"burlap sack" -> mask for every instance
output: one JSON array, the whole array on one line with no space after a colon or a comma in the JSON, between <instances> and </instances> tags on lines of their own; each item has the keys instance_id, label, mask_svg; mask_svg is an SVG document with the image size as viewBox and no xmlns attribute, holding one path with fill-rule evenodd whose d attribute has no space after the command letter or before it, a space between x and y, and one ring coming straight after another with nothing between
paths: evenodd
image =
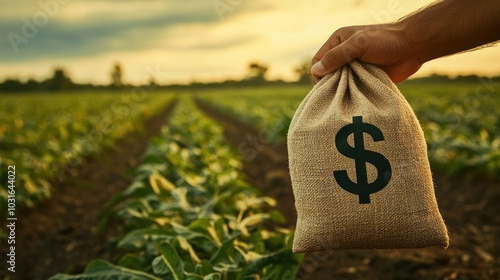
<instances>
[{"instance_id":1,"label":"burlap sack","mask_svg":"<svg viewBox=\"0 0 500 280\"><path fill-rule=\"evenodd\" d=\"M305 252L332 249L363 249L416 248L437 245L447 247L449 241L446 228L437 206L423 131L413 111L398 89L384 72L375 66L354 61L336 72L325 77L313 88L297 109L290 126L287 140L290 170L298 219L293 246L293 252Z\"/></svg>"}]
</instances>

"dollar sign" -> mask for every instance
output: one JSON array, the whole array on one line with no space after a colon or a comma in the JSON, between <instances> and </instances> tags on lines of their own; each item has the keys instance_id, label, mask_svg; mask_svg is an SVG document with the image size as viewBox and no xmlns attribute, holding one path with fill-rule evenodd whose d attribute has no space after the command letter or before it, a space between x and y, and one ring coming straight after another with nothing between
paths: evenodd
<instances>
[{"instance_id":1,"label":"dollar sign","mask_svg":"<svg viewBox=\"0 0 500 280\"><path fill-rule=\"evenodd\" d=\"M334 177L339 185L345 190L353 194L359 195L359 204L365 204L370 203L370 194L380 191L387 185L391 178L391 167L387 158L380 154L373 151L365 150L364 145L364 133L369 134L376 143L385 139L380 129L373 125L368 123L363 123L362 116L353 116L353 123L342 127L338 132L335 138L336 147L339 152L347 157L355 159L355 163L357 183L352 182L348 176L346 170L334 171ZM366 164L367 162L372 164L376 168L378 173L377 178L374 182L368 183ZM350 134L354 134L354 147L350 146L347 139Z\"/></svg>"}]
</instances>

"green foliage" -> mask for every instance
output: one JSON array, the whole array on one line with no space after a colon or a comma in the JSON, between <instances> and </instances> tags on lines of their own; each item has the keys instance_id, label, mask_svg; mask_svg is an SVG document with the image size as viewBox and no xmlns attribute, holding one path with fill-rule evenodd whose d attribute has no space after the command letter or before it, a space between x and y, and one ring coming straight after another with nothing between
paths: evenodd
<instances>
[{"instance_id":1,"label":"green foliage","mask_svg":"<svg viewBox=\"0 0 500 280\"><path fill-rule=\"evenodd\" d=\"M51 276L51 280L106 280L110 279L121 280L159 280L163 279L140 271L130 269L123 267L115 266L105 261L100 260L96 260L89 263L83 275L75 275L75 276L59 274L52 277Z\"/></svg>"},{"instance_id":2,"label":"green foliage","mask_svg":"<svg viewBox=\"0 0 500 280\"><path fill-rule=\"evenodd\" d=\"M498 176L500 172L500 114L498 109L500 104L499 85L491 81L478 79L477 83L466 83L428 84L408 83L400 86L401 92L405 95L420 121L424 131L429 150L429 157L433 166L450 174L466 171L472 176L479 174L486 174L490 176ZM226 90L200 92L200 98L214 107L262 131L265 138L269 143L283 143L286 139L287 130L294 112L311 87L302 87L288 88L284 87L280 89L272 88L237 90L237 93Z\"/></svg>"},{"instance_id":3,"label":"green foliage","mask_svg":"<svg viewBox=\"0 0 500 280\"><path fill-rule=\"evenodd\" d=\"M71 168L78 165L85 157L94 155L100 152L103 147L110 146L129 131L142 129L143 121L163 108L168 101L172 99L172 95L150 95L96 93L92 94L73 94L69 95L53 94L10 95L0 96L0 163L0 208L5 209L7 194L5 185L7 176L7 166L16 165L16 197L17 205L31 207L51 195L51 189L50 180L58 179L69 172Z\"/></svg>"},{"instance_id":4,"label":"green foliage","mask_svg":"<svg viewBox=\"0 0 500 280\"><path fill-rule=\"evenodd\" d=\"M286 139L286 134L294 112L298 105L305 96L309 90L309 86L288 86L279 88L273 87L265 88L237 89L237 94L228 90L223 90L202 92L199 96L203 101L208 103L219 110L235 117L261 131L263 136L268 143L276 144L283 143Z\"/></svg>"},{"instance_id":5,"label":"green foliage","mask_svg":"<svg viewBox=\"0 0 500 280\"><path fill-rule=\"evenodd\" d=\"M479 83L477 84L459 84L428 86L422 87L412 86L406 87L401 85L401 90L408 99L421 123L428 145L429 157L433 166L452 174L465 171L469 176L481 175L500 176L500 111L498 111L500 100L498 93L500 86L492 84Z\"/></svg>"},{"instance_id":6,"label":"green foliage","mask_svg":"<svg viewBox=\"0 0 500 280\"><path fill-rule=\"evenodd\" d=\"M118 266L107 266L111 274L117 269L127 269L129 273L140 271L149 275L163 279L189 280L230 279L290 279L294 277L301 260L302 255L294 255L291 250L292 232L284 228L264 226L264 222L276 218L278 222L282 221L282 216L270 210L275 203L273 199L260 196L257 191L240 178L241 164L235 152L224 141L222 127L202 115L189 100L184 99L179 104L167 127L163 131L161 136L153 140L144 156L142 165L138 167L135 180L124 193L123 198L114 208L118 216L125 222L125 233L118 243L118 247L130 251L120 261ZM79 276L69 276L57 275L51 279L91 279L88 271Z\"/></svg>"}]
</instances>

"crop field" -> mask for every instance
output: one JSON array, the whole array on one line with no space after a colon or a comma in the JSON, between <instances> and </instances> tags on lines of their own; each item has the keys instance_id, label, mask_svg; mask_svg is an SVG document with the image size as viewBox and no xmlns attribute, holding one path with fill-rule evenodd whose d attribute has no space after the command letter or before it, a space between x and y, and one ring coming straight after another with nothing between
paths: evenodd
<instances>
[{"instance_id":1,"label":"crop field","mask_svg":"<svg viewBox=\"0 0 500 280\"><path fill-rule=\"evenodd\" d=\"M154 98L144 96L120 95L101 93L74 95L49 94L9 95L0 97L0 162L0 173L3 179L7 177L7 166L16 165L17 174L16 183L18 187L16 196L18 205L32 207L37 203L51 195L51 187L49 181L61 176L67 171L70 166L81 163L84 157L97 154L105 147L112 146L113 142L132 130L142 129L142 121L164 107L171 97L167 95ZM7 189L2 179L0 193L0 205L2 209L6 209Z\"/></svg>"},{"instance_id":2,"label":"crop field","mask_svg":"<svg viewBox=\"0 0 500 280\"><path fill-rule=\"evenodd\" d=\"M498 109L500 102L500 97L497 93L500 87L491 85L487 88L479 84L443 84L422 86L402 85L399 89L405 96L414 110L423 128L429 148L430 159L435 166L451 174L467 169L498 177L500 170L500 121ZM307 92L307 88L298 88L269 89L256 89L239 90L237 95L222 91L207 92L202 94L203 99L218 109L242 121L263 131L268 142L277 144L285 141L288 127L294 112Z\"/></svg>"},{"instance_id":3,"label":"crop field","mask_svg":"<svg viewBox=\"0 0 500 280\"><path fill-rule=\"evenodd\" d=\"M9 186L15 185L16 245L16 259L19 279L173 279L177 280L242 279L495 279L500 277L500 220L498 216L500 192L500 85L479 83L405 84L398 86L416 113L426 136L439 206L450 232L451 242L449 249L431 248L408 250L350 250L294 255L291 250L296 216L287 163L286 134L295 109L310 90L310 86L251 87L153 92L139 96L119 93L23 94L0 95L0 215L7 217ZM2 231L2 255L9 252L6 243L8 232ZM15 166L15 180L9 183L8 166Z\"/></svg>"}]
</instances>

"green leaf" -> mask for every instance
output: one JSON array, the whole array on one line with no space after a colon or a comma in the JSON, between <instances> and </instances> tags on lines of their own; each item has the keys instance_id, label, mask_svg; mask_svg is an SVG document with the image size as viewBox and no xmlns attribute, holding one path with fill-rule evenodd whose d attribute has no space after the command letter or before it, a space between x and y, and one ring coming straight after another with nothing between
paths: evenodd
<instances>
[{"instance_id":1,"label":"green leaf","mask_svg":"<svg viewBox=\"0 0 500 280\"><path fill-rule=\"evenodd\" d=\"M191 226L190 227L186 227L177 223L173 222L171 222L171 224L176 234L184 237L189 240L191 240L197 238L205 238L210 240L210 235L193 230Z\"/></svg>"},{"instance_id":2,"label":"green leaf","mask_svg":"<svg viewBox=\"0 0 500 280\"><path fill-rule=\"evenodd\" d=\"M286 249L278 252L265 255L251 262L245 270L244 273L245 275L249 275L257 273L265 267L269 265L274 264L275 265L284 261L290 259L293 254L291 250L290 249Z\"/></svg>"},{"instance_id":3,"label":"green leaf","mask_svg":"<svg viewBox=\"0 0 500 280\"><path fill-rule=\"evenodd\" d=\"M216 270L221 273L222 273L222 279L241 279L243 269L236 264L220 263L219 263L213 268Z\"/></svg>"},{"instance_id":4,"label":"green leaf","mask_svg":"<svg viewBox=\"0 0 500 280\"><path fill-rule=\"evenodd\" d=\"M163 229L153 229L147 228L149 229L141 229L135 230L129 233L123 238L122 238L118 244L118 247L123 248L127 248L132 250L143 246L144 242L148 240L154 241L159 239L162 240L169 239L173 238L174 232Z\"/></svg>"},{"instance_id":5,"label":"green leaf","mask_svg":"<svg viewBox=\"0 0 500 280\"><path fill-rule=\"evenodd\" d=\"M221 277L220 273L212 273L208 275L207 275L202 279L204 280L220 280L221 278Z\"/></svg>"},{"instance_id":6,"label":"green leaf","mask_svg":"<svg viewBox=\"0 0 500 280\"><path fill-rule=\"evenodd\" d=\"M161 252L163 261L167 266L172 274L173 279L177 280L181 280L185 279L184 270L183 264L182 261L174 247L167 243L162 243L157 246L157 247L160 252Z\"/></svg>"},{"instance_id":7,"label":"green leaf","mask_svg":"<svg viewBox=\"0 0 500 280\"><path fill-rule=\"evenodd\" d=\"M286 223L286 219L280 211L276 210L272 210L269 214L270 214L270 217L273 221L283 225L284 224Z\"/></svg>"},{"instance_id":8,"label":"green leaf","mask_svg":"<svg viewBox=\"0 0 500 280\"><path fill-rule=\"evenodd\" d=\"M206 260L203 260L195 266L195 271L197 274L204 275L212 274L214 271L214 270L211 263L210 262Z\"/></svg>"},{"instance_id":9,"label":"green leaf","mask_svg":"<svg viewBox=\"0 0 500 280\"><path fill-rule=\"evenodd\" d=\"M234 248L233 241L239 236L235 235L229 239L225 241L222 245L212 257L210 260L211 263L216 264L220 262L224 262L231 263L233 262L232 252L233 254Z\"/></svg>"},{"instance_id":10,"label":"green leaf","mask_svg":"<svg viewBox=\"0 0 500 280\"><path fill-rule=\"evenodd\" d=\"M168 192L173 190L177 187L176 186L166 178L161 175L157 173L152 173L149 177L149 183L153 191L157 194L159 194L164 190Z\"/></svg>"},{"instance_id":11,"label":"green leaf","mask_svg":"<svg viewBox=\"0 0 500 280\"><path fill-rule=\"evenodd\" d=\"M269 218L269 214L262 213L258 213L252 215L245 218L239 223L237 224L237 228L241 231L244 236L248 236L250 235L249 231L249 227L256 226L254 225L262 224L263 221Z\"/></svg>"},{"instance_id":12,"label":"green leaf","mask_svg":"<svg viewBox=\"0 0 500 280\"><path fill-rule=\"evenodd\" d=\"M125 254L124 256L119 259L118 265L124 267L131 269L140 270L145 270L145 265L144 260L135 255L131 254Z\"/></svg>"},{"instance_id":13,"label":"green leaf","mask_svg":"<svg viewBox=\"0 0 500 280\"><path fill-rule=\"evenodd\" d=\"M145 184L142 181L136 180L123 192L123 196L127 197L128 196L136 198L142 197L150 193L150 192L146 190Z\"/></svg>"},{"instance_id":14,"label":"green leaf","mask_svg":"<svg viewBox=\"0 0 500 280\"><path fill-rule=\"evenodd\" d=\"M186 275L186 279L184 280L203 280L203 276L193 273L185 273Z\"/></svg>"},{"instance_id":15,"label":"green leaf","mask_svg":"<svg viewBox=\"0 0 500 280\"><path fill-rule=\"evenodd\" d=\"M214 211L214 207L215 205L214 199L210 199L201 207L199 215L200 218L209 218Z\"/></svg>"},{"instance_id":16,"label":"green leaf","mask_svg":"<svg viewBox=\"0 0 500 280\"><path fill-rule=\"evenodd\" d=\"M118 280L160 280L162 279L146 273L139 271L113 265L105 261L101 260L95 260L90 262L86 269L84 273L79 275L75 275L57 274L48 279L51 280L107 280L111 279Z\"/></svg>"},{"instance_id":17,"label":"green leaf","mask_svg":"<svg viewBox=\"0 0 500 280\"><path fill-rule=\"evenodd\" d=\"M208 234L207 228L210 226L211 219L207 218L200 218L196 220L192 221L188 228L193 231L195 231L201 233Z\"/></svg>"},{"instance_id":18,"label":"green leaf","mask_svg":"<svg viewBox=\"0 0 500 280\"><path fill-rule=\"evenodd\" d=\"M178 205L180 206L182 210L187 211L191 208L191 207L188 201L187 196L188 189L185 187L179 187L172 191L172 193L176 195Z\"/></svg>"},{"instance_id":19,"label":"green leaf","mask_svg":"<svg viewBox=\"0 0 500 280\"><path fill-rule=\"evenodd\" d=\"M192 262L197 263L198 263L201 261L200 259L191 245L185 237L181 236L177 236L176 238L180 245L182 249L188 252L191 258Z\"/></svg>"},{"instance_id":20,"label":"green leaf","mask_svg":"<svg viewBox=\"0 0 500 280\"><path fill-rule=\"evenodd\" d=\"M228 237L226 230L224 228L225 223L223 219L221 218L222 219L217 219L215 223L214 224L214 228L218 236L222 242L223 242L228 239L229 235Z\"/></svg>"},{"instance_id":21,"label":"green leaf","mask_svg":"<svg viewBox=\"0 0 500 280\"><path fill-rule=\"evenodd\" d=\"M151 265L153 270L154 274L158 276L165 276L171 274L170 270L163 260L162 257L163 256L157 256L153 261Z\"/></svg>"}]
</instances>

